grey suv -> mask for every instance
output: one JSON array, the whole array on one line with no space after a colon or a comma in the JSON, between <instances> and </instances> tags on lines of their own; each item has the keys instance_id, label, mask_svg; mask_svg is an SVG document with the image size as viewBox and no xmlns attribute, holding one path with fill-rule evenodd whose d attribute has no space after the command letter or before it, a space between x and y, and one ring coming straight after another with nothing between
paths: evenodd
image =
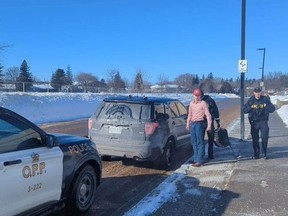
<instances>
[{"instance_id":1,"label":"grey suv","mask_svg":"<svg viewBox=\"0 0 288 216\"><path fill-rule=\"evenodd\" d=\"M135 97L131 96L122 96L106 98L91 117L88 122L89 134L89 138L95 142L103 160L109 160L112 156L116 156L128 158L132 158L139 161L151 161L159 168L168 168L172 162L172 151L183 145L190 143L190 135L186 128L187 110L183 103L176 99L156 97Z\"/></svg>"}]
</instances>

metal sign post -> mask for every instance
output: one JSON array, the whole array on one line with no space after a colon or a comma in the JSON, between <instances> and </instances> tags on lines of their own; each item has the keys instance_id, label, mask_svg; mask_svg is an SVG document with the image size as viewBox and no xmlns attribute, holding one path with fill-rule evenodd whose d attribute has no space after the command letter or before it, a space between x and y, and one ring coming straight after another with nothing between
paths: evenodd
<instances>
[{"instance_id":1,"label":"metal sign post","mask_svg":"<svg viewBox=\"0 0 288 216\"><path fill-rule=\"evenodd\" d=\"M244 71L247 71L247 59L246 61L245 59L245 35L246 17L246 0L242 0L242 4L241 23L241 61L240 59L239 64L241 71L241 112L241 125L240 123L241 129L241 140L244 140L245 125L244 122L244 114L243 110L244 106L244 102L245 82L244 84L245 78L245 73ZM245 60L246 62L246 64L245 65Z\"/></svg>"}]
</instances>

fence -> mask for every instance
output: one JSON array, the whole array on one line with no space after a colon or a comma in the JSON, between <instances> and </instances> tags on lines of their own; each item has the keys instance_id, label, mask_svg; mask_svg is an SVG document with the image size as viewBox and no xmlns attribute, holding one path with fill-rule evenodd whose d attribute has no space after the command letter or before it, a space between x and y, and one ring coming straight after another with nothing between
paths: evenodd
<instances>
[{"instance_id":1,"label":"fence","mask_svg":"<svg viewBox=\"0 0 288 216\"><path fill-rule=\"evenodd\" d=\"M172 88L165 86L160 86L157 88L152 88L148 87L143 90L137 90L130 88L116 88L96 86L71 85L61 85L57 86L53 85L53 88L49 82L0 82L0 92L60 92L83 93L135 93L139 94L148 93L158 94L173 93L177 94L178 93L183 93L183 90L176 87Z\"/></svg>"}]
</instances>

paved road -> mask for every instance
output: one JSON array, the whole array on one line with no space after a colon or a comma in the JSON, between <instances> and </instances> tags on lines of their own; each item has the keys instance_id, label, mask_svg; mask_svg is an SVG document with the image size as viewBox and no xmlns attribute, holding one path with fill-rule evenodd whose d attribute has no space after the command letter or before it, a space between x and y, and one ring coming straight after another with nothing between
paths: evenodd
<instances>
[{"instance_id":1,"label":"paved road","mask_svg":"<svg viewBox=\"0 0 288 216\"><path fill-rule=\"evenodd\" d=\"M239 141L240 135L240 118L231 124L228 129L233 151L228 147L224 148L215 148L215 159L207 162L205 166L200 168L194 168L187 162L169 176L157 182L156 187L142 199L132 205L133 207L129 213L129 208L123 208L121 211L115 210L119 205L112 206L101 199L97 202L96 215L114 215L129 215L138 216L147 215L183 216L188 215L204 216L211 215L216 216L220 215L225 216L235 215L244 216L267 216L273 215L280 216L288 215L288 186L287 182L288 168L288 148L287 144L288 134L288 130L283 123L277 113L273 113L270 117L269 126L270 126L269 153L269 159L250 160L253 153L251 140L249 134L250 127L246 118L245 123L245 137L244 141ZM110 214L106 214L108 211L99 212L99 202L110 207L106 209L113 209ZM133 193L133 197L143 197L139 191L143 185L141 183ZM120 186L119 181L123 178L116 178L117 182L115 186ZM123 193L117 200L125 200ZM150 178L151 185L156 179ZM94 207L90 213L94 216ZM127 177L122 180L127 182ZM150 183L147 179L146 183ZM148 200L145 204L145 199Z\"/></svg>"},{"instance_id":2,"label":"paved road","mask_svg":"<svg viewBox=\"0 0 288 216\"><path fill-rule=\"evenodd\" d=\"M215 149L215 159L207 162L205 166L198 168L191 167L189 163L184 164L161 185L149 194L125 215L154 215L177 216L190 215L205 216L209 215L240 216L269 216L273 215L280 216L288 215L288 186L287 182L288 168L288 148L287 144L288 134L288 130L275 111L270 117L270 136L268 149L269 153L269 159L251 160L253 153L251 140L249 137L250 126L246 118L245 123L245 140L240 142L240 118L229 128L229 134L233 151L228 147ZM165 198L165 194L162 190L167 190L167 186L175 189L170 191L169 198ZM151 205L156 199L159 205Z\"/></svg>"}]
</instances>

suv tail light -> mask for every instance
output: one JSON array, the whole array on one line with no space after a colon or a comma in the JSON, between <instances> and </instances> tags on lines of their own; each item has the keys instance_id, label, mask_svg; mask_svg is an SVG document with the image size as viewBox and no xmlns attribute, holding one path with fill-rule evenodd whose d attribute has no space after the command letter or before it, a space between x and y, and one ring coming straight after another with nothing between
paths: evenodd
<instances>
[{"instance_id":1,"label":"suv tail light","mask_svg":"<svg viewBox=\"0 0 288 216\"><path fill-rule=\"evenodd\" d=\"M157 128L159 127L159 123L155 122L148 122L150 123L146 123L145 126L145 131L146 135L153 135L156 129Z\"/></svg>"},{"instance_id":2,"label":"suv tail light","mask_svg":"<svg viewBox=\"0 0 288 216\"><path fill-rule=\"evenodd\" d=\"M93 119L89 118L88 123L88 129L91 130L92 128L92 120Z\"/></svg>"}]
</instances>

